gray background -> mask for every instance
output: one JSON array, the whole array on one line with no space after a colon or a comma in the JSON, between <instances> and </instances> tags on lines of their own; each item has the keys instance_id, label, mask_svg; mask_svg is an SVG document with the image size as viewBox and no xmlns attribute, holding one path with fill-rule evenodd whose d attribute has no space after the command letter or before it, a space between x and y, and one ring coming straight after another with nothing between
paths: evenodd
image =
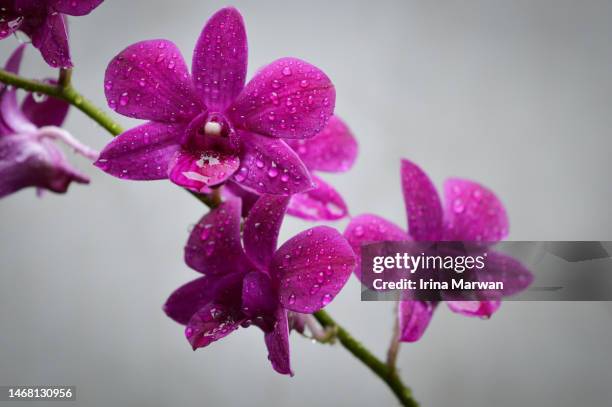
<instances>
[{"instance_id":1,"label":"gray background","mask_svg":"<svg viewBox=\"0 0 612 407\"><path fill-rule=\"evenodd\" d=\"M351 173L326 177L342 192L354 214L372 212L405 224L398 169L401 156L415 160L439 186L448 175L476 179L496 191L510 212L512 240L612 240L609 170L612 87L612 3L604 1L422 1L332 2L328 1L236 1L246 20L250 49L249 72L281 56L300 56L327 71L338 91L337 112L352 126L362 151ZM79 406L395 405L394 398L383 384L342 348L318 345L294 335L291 339L294 379L275 374L269 365L260 330L242 330L206 349L192 352L182 334L182 328L164 316L160 307L173 288L197 276L182 263L182 248L190 227L205 211L197 201L168 182L126 182L104 175L80 158L70 158L93 178L91 187L73 186L67 195L37 199L32 189L0 200L0 384L76 384ZM404 345L399 362L403 376L424 406L608 406L612 395L612 311L607 303L506 303L489 322L462 317L441 307L421 342ZM204 20L223 3L216 1L107 1L89 17L71 19L73 57L76 63L75 84L96 103L103 106L103 72L108 61L125 46L142 39L167 38L176 42L188 61ZM353 278L328 311L381 356L387 348L393 317L390 303L360 303L358 285ZM100 149L110 139L107 133L74 110L66 125L76 136ZM50 73L36 51L28 50L25 74L36 76ZM282 229L284 239L309 225L289 218ZM16 43L11 39L0 42L2 61ZM136 122L115 115L126 127Z\"/></svg>"}]
</instances>

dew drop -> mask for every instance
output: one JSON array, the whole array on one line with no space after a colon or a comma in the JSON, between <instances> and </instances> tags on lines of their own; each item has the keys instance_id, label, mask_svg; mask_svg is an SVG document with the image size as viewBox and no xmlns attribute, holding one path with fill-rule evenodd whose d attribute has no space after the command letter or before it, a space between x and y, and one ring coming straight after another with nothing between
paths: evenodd
<instances>
[{"instance_id":1,"label":"dew drop","mask_svg":"<svg viewBox=\"0 0 612 407\"><path fill-rule=\"evenodd\" d=\"M268 171L268 175L270 178L274 178L278 176L278 169L275 167L271 167Z\"/></svg>"},{"instance_id":2,"label":"dew drop","mask_svg":"<svg viewBox=\"0 0 612 407\"><path fill-rule=\"evenodd\" d=\"M333 298L330 294L326 294L322 296L321 301L321 305L324 306L325 306L330 303Z\"/></svg>"},{"instance_id":3,"label":"dew drop","mask_svg":"<svg viewBox=\"0 0 612 407\"><path fill-rule=\"evenodd\" d=\"M122 106L126 106L129 102L129 96L127 92L123 92L125 93L122 93L119 100L119 104Z\"/></svg>"},{"instance_id":4,"label":"dew drop","mask_svg":"<svg viewBox=\"0 0 612 407\"><path fill-rule=\"evenodd\" d=\"M453 203L453 211L458 214L462 213L464 211L465 207L463 201L460 199L456 199Z\"/></svg>"}]
</instances>

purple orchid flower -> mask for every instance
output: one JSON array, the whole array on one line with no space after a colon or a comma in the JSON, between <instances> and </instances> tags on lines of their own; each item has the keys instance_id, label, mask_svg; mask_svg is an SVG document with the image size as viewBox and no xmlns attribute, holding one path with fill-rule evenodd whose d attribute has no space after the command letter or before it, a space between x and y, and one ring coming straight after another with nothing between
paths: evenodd
<instances>
[{"instance_id":1,"label":"purple orchid flower","mask_svg":"<svg viewBox=\"0 0 612 407\"><path fill-rule=\"evenodd\" d=\"M17 99L16 89L3 86L0 89L0 198L26 187L33 186L38 188L39 194L43 190L49 190L58 193L66 192L71 182L88 183L89 179L71 166L69 164L61 151L52 141L61 140L78 152L92 160L97 158L97 153L81 143L60 127L66 117L69 105L65 102L57 99L49 98L39 102L30 93L19 107ZM25 45L21 45L13 53L4 68L9 72L18 73Z\"/></svg>"},{"instance_id":2,"label":"purple orchid flower","mask_svg":"<svg viewBox=\"0 0 612 407\"><path fill-rule=\"evenodd\" d=\"M297 155L282 139L297 139L313 137L323 129L333 112L335 101L335 90L330 80L322 71L306 62L292 58L282 58L259 70L251 81L245 86L247 63L247 40L242 16L235 8L224 8L212 16L205 26L195 47L191 76L177 47L171 42L164 40L144 41L128 47L113 59L107 68L105 80L106 97L111 108L124 115L151 121L123 133L105 147L96 165L111 175L131 180L149 180L170 178L176 184L197 192L209 192L210 188L231 180L250 191L262 194L289 195L313 188L308 170Z\"/></svg>"},{"instance_id":3,"label":"purple orchid flower","mask_svg":"<svg viewBox=\"0 0 612 407\"><path fill-rule=\"evenodd\" d=\"M68 68L73 66L70 55L68 40L68 31L65 15L80 16L86 15L101 4L103 0L0 0L0 40L9 36L18 30L23 32L30 37L34 46L39 49L45 61L52 67Z\"/></svg>"},{"instance_id":4,"label":"purple orchid flower","mask_svg":"<svg viewBox=\"0 0 612 407\"><path fill-rule=\"evenodd\" d=\"M244 223L243 236L241 240L241 201L235 198L226 201L203 217L193 230L185 248L185 262L193 269L206 275L181 287L170 296L163 309L169 317L186 326L185 335L195 350L224 337L241 326L256 325L265 332L265 341L273 368L281 374L292 374L290 366L288 336L289 332L288 311L291 311L292 326L299 331L301 322L293 313L310 314L326 306L337 295L349 278L355 263L354 253L344 237L334 229L324 226L311 228L293 237L277 249L278 234L290 197L274 195L263 195L252 208Z\"/></svg>"},{"instance_id":5,"label":"purple orchid flower","mask_svg":"<svg viewBox=\"0 0 612 407\"><path fill-rule=\"evenodd\" d=\"M401 173L403 191L409 228L408 232L392 223L376 215L366 214L353 218L347 227L344 234L357 255L356 275L361 279L360 257L362 244L384 241L464 241L481 242L485 244L499 241L507 236L509 228L508 218L503 205L492 191L472 181L455 178L447 179L444 190L446 204L443 210L440 199L433 184L426 174L415 164L407 160L402 160ZM422 336L430 321L437 305L436 301L419 301L410 300L398 302L398 315L401 341L410 342L417 341ZM503 285L511 287L512 292L503 292L506 296L520 291L530 285L532 274L517 261L500 253L489 252L486 270L489 275L500 275L512 280ZM501 300L487 300L485 301L445 301L451 310L462 315L489 318L501 305Z\"/></svg>"},{"instance_id":6,"label":"purple orchid flower","mask_svg":"<svg viewBox=\"0 0 612 407\"><path fill-rule=\"evenodd\" d=\"M347 125L338 116L332 116L324 130L310 139L290 140L287 143L298 155L302 161L310 171L337 172L348 171L354 163L357 155L358 147L356 140ZM320 221L338 220L348 215L348 208L342 196L330 185L318 177L311 175L316 187L305 192L293 194L287 210L288 214L307 220ZM236 184L231 182L227 184L229 194L243 199L243 216L247 215L249 210L259 197L259 195L245 190Z\"/></svg>"},{"instance_id":7,"label":"purple orchid flower","mask_svg":"<svg viewBox=\"0 0 612 407\"><path fill-rule=\"evenodd\" d=\"M358 147L357 142L347 125L338 116L332 116L324 130L313 138L297 140L290 140L288 143L300 157L309 170L335 173L348 171L353 165L357 156ZM348 215L348 208L342 196L330 185L318 177L312 176L316 187L308 191L293 195L286 213L303 219L317 221L336 220L341 219Z\"/></svg>"}]
</instances>

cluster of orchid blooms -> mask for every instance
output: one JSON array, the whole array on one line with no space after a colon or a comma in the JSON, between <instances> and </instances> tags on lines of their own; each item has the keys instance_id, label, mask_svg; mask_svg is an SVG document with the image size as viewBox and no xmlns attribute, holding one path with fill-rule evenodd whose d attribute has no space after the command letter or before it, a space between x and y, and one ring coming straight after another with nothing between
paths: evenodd
<instances>
[{"instance_id":1,"label":"cluster of orchid blooms","mask_svg":"<svg viewBox=\"0 0 612 407\"><path fill-rule=\"evenodd\" d=\"M258 70L247 84L247 39L242 16L235 8L223 8L210 17L196 43L190 71L177 47L168 40L149 40L130 45L109 62L103 83L108 105L117 113L146 122L117 136L98 154L77 141L61 127L68 110L68 102L29 93L19 106L15 88L7 86L0 88L0 198L28 186L64 193L71 182L87 183L89 179L71 166L53 141L62 140L107 173L125 180L153 180L166 179L197 194L218 194L222 202L203 216L191 232L185 248L185 264L203 275L174 291L163 308L170 318L186 326L184 334L194 349L204 347L241 327L256 326L262 330L273 368L281 374L291 374L288 337L291 328L303 333L306 325L313 332L311 315L333 301L353 272L360 277L360 252L362 243L409 240L424 241L448 240L499 241L508 234L508 220L503 205L492 192L475 182L451 178L444 187L444 207L429 177L415 164L404 159L401 163L401 176L409 229L403 229L378 216L367 214L353 217L343 234L328 226L317 226L300 233L278 247L278 235L285 214L313 221L331 221L349 216L348 207L339 192L312 172L340 172L349 170L357 157L357 144L347 125L334 114L335 90L330 78L315 66L295 58L281 58ZM27 34L51 67L71 67L65 15L85 15L97 7L102 0L74 1L62 0L28 1L0 1L0 39L18 30ZM438 305L432 301L399 301L398 306L399 340L409 342L419 340ZM450 310L468 316L489 317L500 307L500 301L448 301ZM20 45L7 62L4 70L17 74L25 45Z\"/></svg>"}]
</instances>

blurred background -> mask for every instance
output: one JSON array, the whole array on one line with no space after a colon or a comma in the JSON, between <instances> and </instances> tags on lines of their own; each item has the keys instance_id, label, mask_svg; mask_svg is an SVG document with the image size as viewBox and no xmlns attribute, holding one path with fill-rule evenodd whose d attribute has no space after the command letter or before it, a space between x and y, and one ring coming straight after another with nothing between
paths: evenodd
<instances>
[{"instance_id":1,"label":"blurred background","mask_svg":"<svg viewBox=\"0 0 612 407\"><path fill-rule=\"evenodd\" d=\"M373 212L405 226L405 214L399 186L399 159L405 156L423 167L439 187L448 176L471 178L493 189L508 208L513 240L612 240L610 164L612 116L612 3L608 1L537 0L409 1L233 1L244 15L249 39L249 73L279 57L296 56L323 68L337 87L337 114L346 120L360 142L361 154L351 173L324 177L341 190L353 214ZM0 385L76 385L78 406L225 406L396 405L386 386L342 347L315 344L294 334L291 339L293 379L276 374L269 365L261 331L252 327L194 353L183 336L183 328L166 317L160 308L173 289L198 276L182 262L182 249L190 228L206 211L200 203L168 182L127 182L106 175L72 153L69 159L93 178L90 186L73 185L67 195L37 198L32 188L0 200ZM488 321L462 317L441 306L421 342L403 345L399 361L402 374L423 406L609 406L612 395L612 305L605 303L514 303L507 303ZM105 106L102 75L109 60L127 45L143 39L166 38L176 42L190 65L193 46L206 19L226 3L218 1L107 0L88 17L70 18L75 86L98 105ZM327 310L378 355L384 356L393 323L392 303L361 303L357 281L353 279ZM77 137L100 150L111 138L105 131L74 109L65 125ZM53 74L36 50L28 48L23 74L37 78ZM311 225L287 218L282 231L283 240ZM12 38L0 42L0 59L5 60L18 42ZM125 127L138 122L114 115Z\"/></svg>"}]
</instances>

